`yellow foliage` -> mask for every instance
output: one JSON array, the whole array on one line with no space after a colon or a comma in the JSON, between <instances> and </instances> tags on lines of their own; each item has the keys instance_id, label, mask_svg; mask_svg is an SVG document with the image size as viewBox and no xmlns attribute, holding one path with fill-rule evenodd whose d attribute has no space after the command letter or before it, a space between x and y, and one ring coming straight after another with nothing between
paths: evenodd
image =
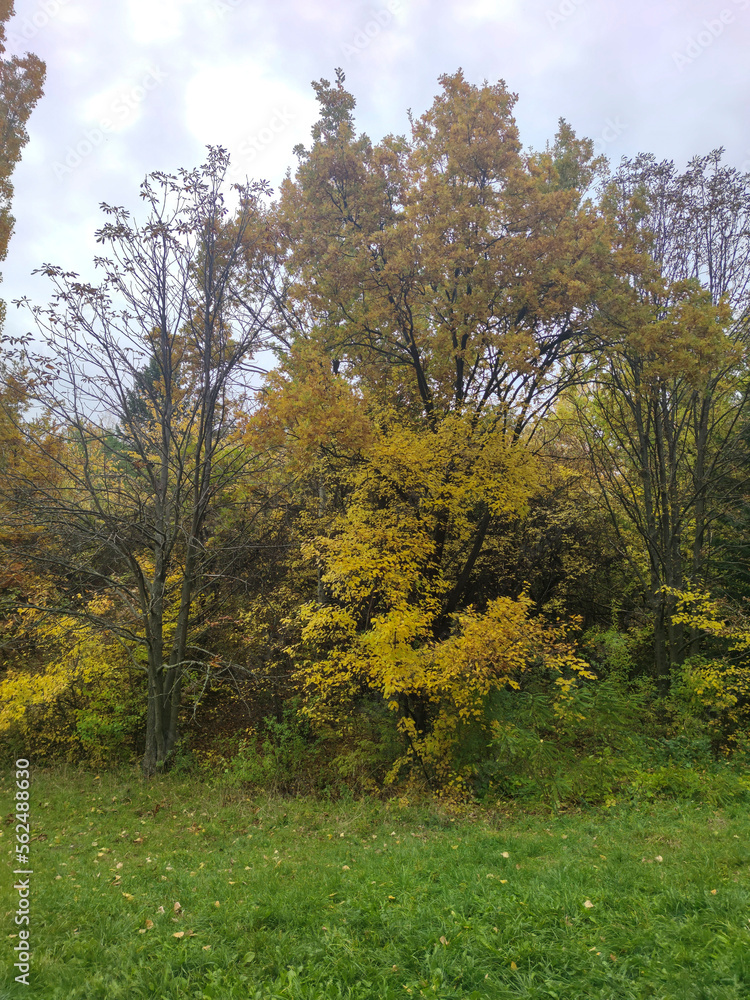
<instances>
[{"instance_id":1,"label":"yellow foliage","mask_svg":"<svg viewBox=\"0 0 750 1000\"><path fill-rule=\"evenodd\" d=\"M321 653L328 646L327 654L304 663L301 679L309 697L307 712L319 721L333 721L350 708L353 698L367 690L379 693L399 718L399 728L409 742L409 755L416 754L442 784L455 779L449 760L461 725L468 723L484 726L484 708L488 694L503 687L520 688L524 673L532 666L543 665L556 679L558 693L554 706L560 716L566 713L578 680L595 678L584 661L578 658L567 640L567 627L531 616L532 602L526 594L517 600L502 597L492 601L484 614L470 610L456 616L454 632L445 640L434 639L433 627L440 608L435 602L419 605L397 604L386 613L374 616L367 630L358 634L353 616L340 607L307 605L302 633L303 643ZM413 697L433 706L431 725L422 731L402 707Z\"/></svg>"},{"instance_id":2,"label":"yellow foliage","mask_svg":"<svg viewBox=\"0 0 750 1000\"><path fill-rule=\"evenodd\" d=\"M672 617L673 623L684 625L712 640L715 648L713 656L691 658L682 667L673 688L673 696L698 716L703 716L712 728L725 730L750 723L750 668L747 664L747 652L750 648L750 625L741 614L704 590L689 588L683 591L664 587L665 592L675 599L676 609Z\"/></svg>"},{"instance_id":3,"label":"yellow foliage","mask_svg":"<svg viewBox=\"0 0 750 1000\"><path fill-rule=\"evenodd\" d=\"M94 630L79 617L51 617L38 610L21 609L19 613L22 631L33 638L37 650L43 654L45 663L37 669L26 667L9 669L0 681L0 734L7 738L12 734L40 756L49 754L69 760L77 758L82 752L81 732L78 725L94 701L117 702L128 661L127 649L113 637ZM105 597L97 597L87 604L88 613L100 615L112 609L112 601ZM92 764L101 763L96 754L107 749L88 746L85 753Z\"/></svg>"}]
</instances>

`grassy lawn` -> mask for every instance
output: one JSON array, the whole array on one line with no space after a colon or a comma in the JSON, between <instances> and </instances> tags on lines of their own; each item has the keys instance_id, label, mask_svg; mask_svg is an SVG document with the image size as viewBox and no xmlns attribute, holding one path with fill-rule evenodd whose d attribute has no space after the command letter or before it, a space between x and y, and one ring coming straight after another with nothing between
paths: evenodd
<instances>
[{"instance_id":1,"label":"grassy lawn","mask_svg":"<svg viewBox=\"0 0 750 1000\"><path fill-rule=\"evenodd\" d=\"M14 913L19 900L9 873L4 880L5 942L0 1000L17 997L76 1000L334 998L554 998L572 1000L743 998L750 996L750 819L741 803L716 810L691 803L664 802L564 814L480 813L455 818L433 806L239 797L185 778L169 777L146 785L134 774L59 772L32 773L31 985L13 982ZM2 784L6 873L13 870L12 774L6 773Z\"/></svg>"}]
</instances>

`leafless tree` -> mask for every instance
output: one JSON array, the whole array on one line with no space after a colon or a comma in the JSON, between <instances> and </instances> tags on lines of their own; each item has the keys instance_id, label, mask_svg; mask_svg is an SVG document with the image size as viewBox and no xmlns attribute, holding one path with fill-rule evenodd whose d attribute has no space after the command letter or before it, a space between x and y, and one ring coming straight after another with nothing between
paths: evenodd
<instances>
[{"instance_id":1,"label":"leafless tree","mask_svg":"<svg viewBox=\"0 0 750 1000\"><path fill-rule=\"evenodd\" d=\"M140 226L125 209L102 206L109 219L96 236L107 254L94 260L103 280L92 285L53 265L41 269L53 282L54 294L48 307L31 307L41 338L25 344L21 366L33 418L18 425L28 448L53 463L55 475L4 483L5 499L13 517L44 527L52 540L39 556L63 583L110 597L117 608L99 623L121 635L148 676L147 730L142 769L149 776L164 766L175 744L184 675L191 663L205 659L206 651L196 647L196 624L211 588L222 573L231 575L243 532L252 520L252 480L265 459L248 446L243 436L255 356L263 346L272 321L273 245L262 182L235 187L236 207L229 211L223 191L229 158L223 149L209 147L207 162L197 170L150 174L140 187L149 215ZM50 430L60 443L50 450ZM97 616L84 612L90 625Z\"/></svg>"}]
</instances>

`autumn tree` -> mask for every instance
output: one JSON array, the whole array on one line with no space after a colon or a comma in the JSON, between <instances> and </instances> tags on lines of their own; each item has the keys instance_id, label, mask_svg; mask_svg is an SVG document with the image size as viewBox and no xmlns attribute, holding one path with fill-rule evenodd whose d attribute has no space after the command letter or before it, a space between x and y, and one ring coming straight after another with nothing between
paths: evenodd
<instances>
[{"instance_id":1,"label":"autumn tree","mask_svg":"<svg viewBox=\"0 0 750 1000\"><path fill-rule=\"evenodd\" d=\"M474 88L459 73L441 78L443 92L424 116L412 122L411 138L388 136L377 146L354 132L354 99L343 87L343 74L333 88L326 80L314 85L322 108L311 151L300 149L298 174L283 185L279 214L287 237L286 319L291 343L311 338L321 347L334 371L366 388L381 406L390 406L428 431L437 432L443 418L466 415L471 433L503 435L509 446L528 436L563 386L561 360L574 358L606 256L606 232L585 194L598 169L590 142L578 139L563 121L553 146L541 154L523 154L512 112L515 98L502 84ZM492 516L482 510L449 606L454 611ZM435 543L440 549L448 527L444 517L436 527ZM577 378L572 362L565 377Z\"/></svg>"},{"instance_id":2,"label":"autumn tree","mask_svg":"<svg viewBox=\"0 0 750 1000\"><path fill-rule=\"evenodd\" d=\"M640 580L654 619L654 656L657 675L665 682L672 664L683 658L687 649L681 621L673 620L674 592L689 584L707 583L711 572L707 557L713 527L737 500L737 471L746 447L739 432L746 418L748 311L750 304L750 190L747 177L721 163L721 150L693 161L684 173L647 155L621 164L602 203L615 219L621 236L619 277L598 297L597 336L588 388L577 395L578 413L603 501L621 538L621 550Z\"/></svg>"},{"instance_id":3,"label":"autumn tree","mask_svg":"<svg viewBox=\"0 0 750 1000\"><path fill-rule=\"evenodd\" d=\"M100 629L119 639L148 678L147 730L143 769L149 775L165 765L176 739L183 678L186 668L211 656L200 641L212 593L242 552L243 532L251 516L221 519L228 508L250 505L248 482L261 460L243 442L254 353L261 347L273 308L264 289L270 281L269 231L263 204L266 189L259 184L241 186L235 194L240 206L231 214L221 191L229 159L222 149L210 148L207 162L199 170L150 174L140 188L150 216L140 225L124 209L102 206L109 219L97 235L108 253L95 261L103 276L98 285L81 282L75 274L47 264L43 269L56 289L50 306L33 309L44 347L27 344L21 362L27 395L47 423L43 434L35 421L16 423L30 455L47 453L47 434L51 428L62 443L55 457L56 475L41 482L19 471L3 480L3 496L17 522L43 526L51 540L38 554L39 562L54 572L65 601L39 610L78 621L82 630Z\"/></svg>"},{"instance_id":4,"label":"autumn tree","mask_svg":"<svg viewBox=\"0 0 750 1000\"><path fill-rule=\"evenodd\" d=\"M589 141L579 140L563 121L553 144L541 153L523 153L513 113L515 98L502 83L472 87L460 72L440 79L442 91L425 115L410 118L410 136L388 136L376 145L355 130L353 99L339 70L335 85L323 80L314 85L322 111L310 149L299 148L297 173L284 182L277 211L284 240L285 283L280 298L287 346L272 398L290 450L306 446L311 476L310 536L305 548L322 574L317 607L311 607L305 635L350 650L356 636L361 664L381 655L380 665L369 670L374 690L398 693L399 711L420 730L428 723L431 684L418 682L408 649L436 649L452 636L491 523L522 511L540 476L529 445L542 417L567 380L578 378L576 360L608 253L606 225L586 196L599 167ZM327 419L313 408L320 399L331 401ZM336 434L326 440L325 429L334 423Z\"/></svg>"}]
</instances>

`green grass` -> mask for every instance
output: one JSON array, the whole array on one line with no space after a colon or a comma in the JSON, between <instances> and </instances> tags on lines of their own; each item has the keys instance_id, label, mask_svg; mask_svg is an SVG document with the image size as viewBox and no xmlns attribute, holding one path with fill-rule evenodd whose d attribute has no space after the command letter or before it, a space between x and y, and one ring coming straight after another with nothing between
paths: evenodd
<instances>
[{"instance_id":1,"label":"green grass","mask_svg":"<svg viewBox=\"0 0 750 1000\"><path fill-rule=\"evenodd\" d=\"M17 904L9 875L3 888L6 933L0 999L20 997L53 1000L177 1000L365 998L554 998L570 1000L725 1000L750 996L750 820L741 804L714 809L689 803L660 802L557 816L477 813L455 820L435 806L234 797L186 778L168 777L146 785L132 774L58 772L32 773L32 974L29 988L13 983L13 913ZM1 840L11 872L14 825L5 824ZM1 785L6 817L12 807L10 774Z\"/></svg>"}]
</instances>

